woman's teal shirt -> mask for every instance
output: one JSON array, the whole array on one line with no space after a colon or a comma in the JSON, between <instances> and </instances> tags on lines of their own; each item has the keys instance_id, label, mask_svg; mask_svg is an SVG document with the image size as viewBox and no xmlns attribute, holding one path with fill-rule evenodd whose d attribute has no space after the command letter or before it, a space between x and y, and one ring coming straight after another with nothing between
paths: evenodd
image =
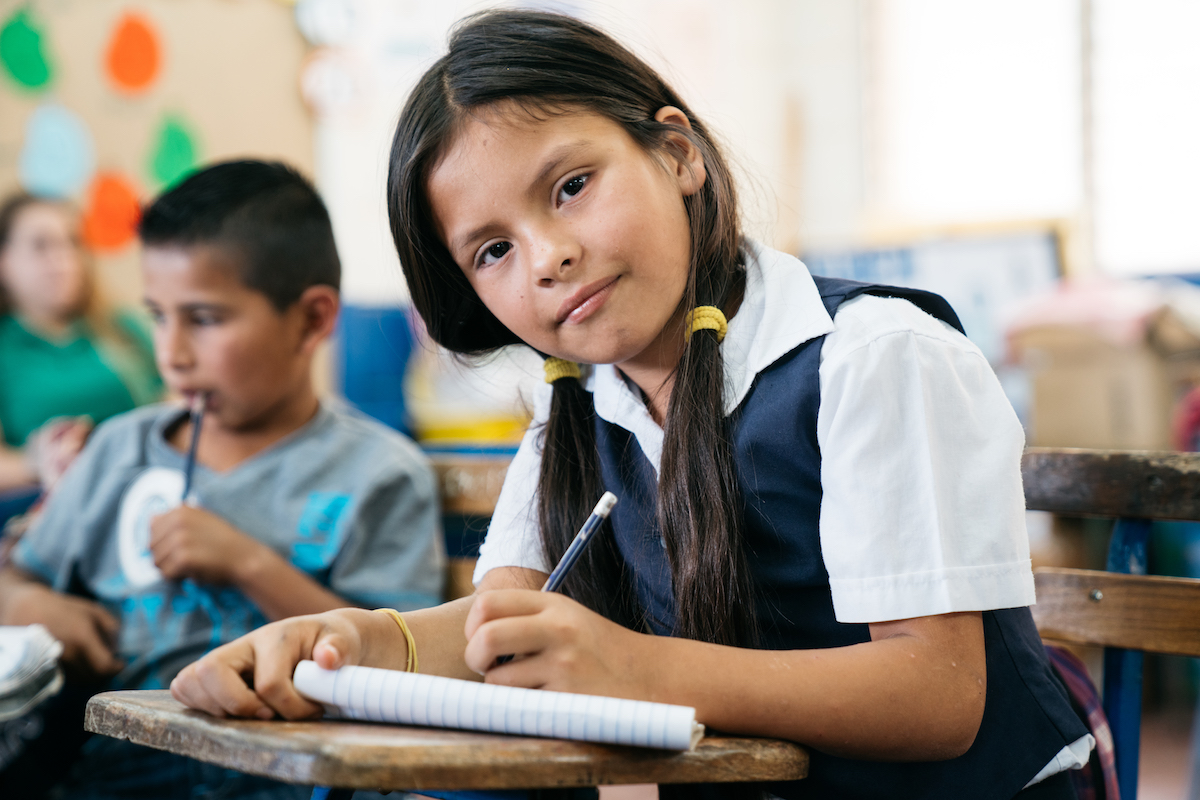
<instances>
[{"instance_id":1,"label":"woman's teal shirt","mask_svg":"<svg viewBox=\"0 0 1200 800\"><path fill-rule=\"evenodd\" d=\"M111 323L122 341L110 342L97 335L85 320L76 320L63 338L56 341L49 340L27 328L13 315L0 315L0 425L5 445L21 447L30 434L50 419L63 416L89 416L96 424L110 417L159 398L162 391L162 382L155 368L152 342L144 323L132 313L118 312Z\"/></svg>"}]
</instances>

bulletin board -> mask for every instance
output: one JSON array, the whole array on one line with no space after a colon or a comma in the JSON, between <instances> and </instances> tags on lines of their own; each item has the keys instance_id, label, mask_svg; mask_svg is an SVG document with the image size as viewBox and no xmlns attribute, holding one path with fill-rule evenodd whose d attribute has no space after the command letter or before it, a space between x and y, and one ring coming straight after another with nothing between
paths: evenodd
<instances>
[{"instance_id":1,"label":"bulletin board","mask_svg":"<svg viewBox=\"0 0 1200 800\"><path fill-rule=\"evenodd\" d=\"M311 177L313 170L313 121L300 96L299 77L308 48L294 21L291 4L274 0L0 0L0 196L22 187L39 195L68 197L84 211L83 235L95 252L100 285L116 302L137 303L141 297L133 230L139 205L201 164L237 157L283 159Z\"/></svg>"}]
</instances>

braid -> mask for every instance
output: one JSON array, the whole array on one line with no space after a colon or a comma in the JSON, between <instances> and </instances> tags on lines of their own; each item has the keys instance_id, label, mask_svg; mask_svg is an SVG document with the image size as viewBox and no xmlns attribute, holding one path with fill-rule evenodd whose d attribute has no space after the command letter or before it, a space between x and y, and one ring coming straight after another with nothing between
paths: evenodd
<instances>
[{"instance_id":1,"label":"braid","mask_svg":"<svg viewBox=\"0 0 1200 800\"><path fill-rule=\"evenodd\" d=\"M744 277L739 261L740 229L733 176L712 134L665 81L634 54L597 29L567 16L527 11L493 10L467 20L452 36L448 53L425 73L409 97L396 130L390 159L388 201L392 234L414 303L434 340L456 353L482 354L520 341L481 301L439 237L426 185L431 170L452 145L464 119L476 112L509 101L529 111L591 111L617 123L646 154L681 156L684 138L700 149L706 174L700 190L684 198L689 224L691 259L684 311L700 304L723 308ZM713 331L693 335L677 368L665 425L658 514L672 569L679 635L729 644L754 643L754 593L743 548L742 508L723 404L724 368ZM556 562L602 491L596 446L594 405L577 379L556 380L551 415L544 428L538 514L544 550L551 563ZM611 535L598 537L566 584L565 592L613 620L639 628L632 583ZM670 105L686 113L691 129L654 120L655 111Z\"/></svg>"},{"instance_id":2,"label":"braid","mask_svg":"<svg viewBox=\"0 0 1200 800\"><path fill-rule=\"evenodd\" d=\"M595 412L591 395L576 378L566 377L555 381L549 417L542 431L543 456L540 469L538 514L543 550L548 564L557 564L603 491L595 434ZM595 611L628 627L638 627L637 605L629 578L610 529L597 537L585 551L577 568L570 573L563 586L563 593ZM612 525L607 519L603 526Z\"/></svg>"},{"instance_id":3,"label":"braid","mask_svg":"<svg viewBox=\"0 0 1200 800\"><path fill-rule=\"evenodd\" d=\"M659 516L672 569L677 610L676 635L726 645L753 646L757 641L755 595L743 544L743 510L724 403L724 365L716 330L704 329L693 333L678 365L665 421L663 451L659 483ZM733 271L715 293L702 286L687 295L730 297L731 287L744 273Z\"/></svg>"}]
</instances>

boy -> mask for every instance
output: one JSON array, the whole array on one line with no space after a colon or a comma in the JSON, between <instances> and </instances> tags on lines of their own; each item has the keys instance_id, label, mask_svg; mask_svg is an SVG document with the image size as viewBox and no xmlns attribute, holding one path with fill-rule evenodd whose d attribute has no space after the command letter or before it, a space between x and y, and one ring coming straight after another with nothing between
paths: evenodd
<instances>
[{"instance_id":1,"label":"boy","mask_svg":"<svg viewBox=\"0 0 1200 800\"><path fill-rule=\"evenodd\" d=\"M340 268L327 211L308 181L281 164L245 161L220 164L193 175L154 201L140 223L146 305L153 319L156 359L165 381L175 393L204 403L192 485L196 501L178 505L193 422L180 405L157 405L130 412L102 425L60 483L34 527L20 540L0 578L0 624L43 623L64 645L64 666L81 682L109 679L109 688L165 688L180 669L215 647L271 620L349 605L414 608L439 602L444 568L434 478L415 444L380 424L320 404L310 374L315 349L332 331L338 311ZM171 755L96 736L73 774L70 796L188 796L190 783L222 784L220 796L288 797L296 789L208 767Z\"/></svg>"}]
</instances>

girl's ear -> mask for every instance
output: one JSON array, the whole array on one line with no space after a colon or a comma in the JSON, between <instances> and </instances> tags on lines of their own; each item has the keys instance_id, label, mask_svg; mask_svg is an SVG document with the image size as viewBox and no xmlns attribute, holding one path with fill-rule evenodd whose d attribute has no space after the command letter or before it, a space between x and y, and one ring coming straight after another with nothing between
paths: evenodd
<instances>
[{"instance_id":1,"label":"girl's ear","mask_svg":"<svg viewBox=\"0 0 1200 800\"><path fill-rule=\"evenodd\" d=\"M678 182L683 196L689 196L699 191L706 179L706 170L702 153L690 137L683 133L668 133L669 145L668 152L674 163L670 165ZM690 120L682 110L673 106L664 106L657 111L654 117L657 122L691 131Z\"/></svg>"}]
</instances>

